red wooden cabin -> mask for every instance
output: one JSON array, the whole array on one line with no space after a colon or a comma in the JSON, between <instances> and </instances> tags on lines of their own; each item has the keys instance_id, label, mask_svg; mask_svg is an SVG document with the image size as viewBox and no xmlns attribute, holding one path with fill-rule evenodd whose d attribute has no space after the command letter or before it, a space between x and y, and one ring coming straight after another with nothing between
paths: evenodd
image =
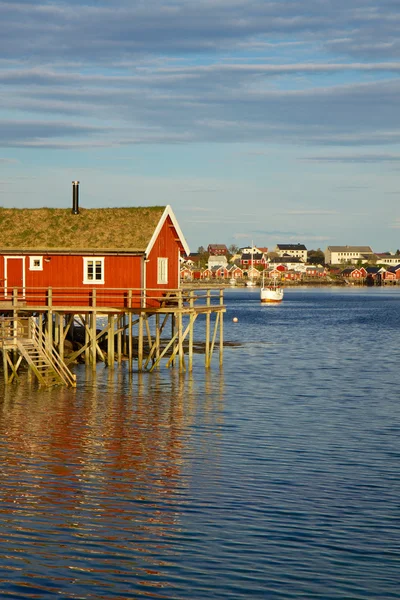
<instances>
[{"instance_id":1,"label":"red wooden cabin","mask_svg":"<svg viewBox=\"0 0 400 600\"><path fill-rule=\"evenodd\" d=\"M189 254L189 249L171 207L140 207L89 209L80 209L76 200L72 209L12 209L0 208L0 300L3 308L16 294L18 301L30 306L44 306L50 301L56 306L75 306L142 307L160 305L157 299L168 290L179 288L180 256Z\"/></svg>"}]
</instances>

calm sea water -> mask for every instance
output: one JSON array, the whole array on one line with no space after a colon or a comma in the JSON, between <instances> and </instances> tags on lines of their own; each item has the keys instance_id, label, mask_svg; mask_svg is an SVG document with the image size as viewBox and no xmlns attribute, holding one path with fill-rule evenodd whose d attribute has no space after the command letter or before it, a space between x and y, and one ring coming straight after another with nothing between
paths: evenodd
<instances>
[{"instance_id":1,"label":"calm sea water","mask_svg":"<svg viewBox=\"0 0 400 600\"><path fill-rule=\"evenodd\" d=\"M215 364L205 373L203 357L196 356L193 374L180 375L176 369L129 376L124 365L113 372L100 364L95 374L77 366L78 389L39 390L27 381L0 389L0 598L128 599L133 598L204 599L400 599L400 392L398 379L400 358L400 289L289 289L281 306L264 306L259 303L258 290L227 290L226 297L225 339L242 345L226 348L223 371Z\"/></svg>"}]
</instances>

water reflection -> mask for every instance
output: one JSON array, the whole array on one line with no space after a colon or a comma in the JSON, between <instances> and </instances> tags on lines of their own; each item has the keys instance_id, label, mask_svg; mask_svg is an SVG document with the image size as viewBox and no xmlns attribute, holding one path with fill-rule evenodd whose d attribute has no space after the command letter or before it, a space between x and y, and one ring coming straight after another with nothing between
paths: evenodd
<instances>
[{"instance_id":1,"label":"water reflection","mask_svg":"<svg viewBox=\"0 0 400 600\"><path fill-rule=\"evenodd\" d=\"M108 588L108 577L118 577L132 589L146 588L146 596L156 596L154 590L167 585L165 574L169 557L177 555L172 538L181 535L180 507L187 502L190 482L191 436L197 419L211 425L219 410L213 399L215 395L210 374L205 374L203 406L196 406L196 383L193 374L181 375L177 372L131 375L124 368L111 370L100 367L96 372L82 367L78 375L80 385L75 389L40 390L28 378L19 385L5 387L0 409L1 466L0 473L0 513L3 523L3 543L8 549L3 569L9 575L1 579L4 591L10 587L22 561L24 565L24 593L46 590L55 585L53 577L48 575L47 565L56 561L64 574L59 588L73 584L75 574L66 577L65 573L79 572L79 578L95 573L101 587ZM223 397L223 379L218 377L219 398ZM18 594L24 596L20 588Z\"/></svg>"}]
</instances>

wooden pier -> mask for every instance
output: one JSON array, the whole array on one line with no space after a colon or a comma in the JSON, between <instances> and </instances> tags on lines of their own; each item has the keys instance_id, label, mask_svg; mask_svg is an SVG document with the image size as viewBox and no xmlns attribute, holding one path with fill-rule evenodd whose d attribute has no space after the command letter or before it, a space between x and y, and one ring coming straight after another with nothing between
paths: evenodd
<instances>
[{"instance_id":1,"label":"wooden pier","mask_svg":"<svg viewBox=\"0 0 400 600\"><path fill-rule=\"evenodd\" d=\"M223 362L223 316L226 310L223 298L223 289L176 289L164 290L162 294L157 289L152 296L150 290L126 289L91 289L82 296L82 290L61 288L15 288L8 300L0 302L0 349L3 355L4 382L9 383L18 379L18 370L21 364L26 363L42 385L64 384L75 385L75 379L69 370L70 366L79 360L95 368L98 361L103 361L111 370L125 359L129 370L152 371L164 364L168 367L178 365L180 371L192 370L194 353L204 352L205 368L210 368L213 355L218 350L220 367ZM76 344L77 333L81 336L79 348L69 353L64 352L67 338ZM204 319L203 340L195 340L195 323Z\"/></svg>"}]
</instances>

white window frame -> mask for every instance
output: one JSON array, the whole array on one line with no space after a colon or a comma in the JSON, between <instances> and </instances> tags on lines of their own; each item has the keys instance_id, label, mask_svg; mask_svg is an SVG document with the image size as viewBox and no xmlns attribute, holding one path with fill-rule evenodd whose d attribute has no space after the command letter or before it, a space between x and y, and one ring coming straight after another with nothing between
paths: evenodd
<instances>
[{"instance_id":1,"label":"white window frame","mask_svg":"<svg viewBox=\"0 0 400 600\"><path fill-rule=\"evenodd\" d=\"M160 284L168 284L168 258L160 257L157 260L157 283Z\"/></svg>"},{"instance_id":2,"label":"white window frame","mask_svg":"<svg viewBox=\"0 0 400 600\"><path fill-rule=\"evenodd\" d=\"M43 256L29 256L29 270L32 271L42 271L43 269ZM39 261L39 265L35 265L35 261Z\"/></svg>"},{"instance_id":3,"label":"white window frame","mask_svg":"<svg viewBox=\"0 0 400 600\"><path fill-rule=\"evenodd\" d=\"M105 261L104 257L83 257L83 284L92 285L103 284L105 283L104 262ZM88 279L88 272L89 264L93 262L93 272L95 275L95 263L100 261L101 265L101 279Z\"/></svg>"}]
</instances>

